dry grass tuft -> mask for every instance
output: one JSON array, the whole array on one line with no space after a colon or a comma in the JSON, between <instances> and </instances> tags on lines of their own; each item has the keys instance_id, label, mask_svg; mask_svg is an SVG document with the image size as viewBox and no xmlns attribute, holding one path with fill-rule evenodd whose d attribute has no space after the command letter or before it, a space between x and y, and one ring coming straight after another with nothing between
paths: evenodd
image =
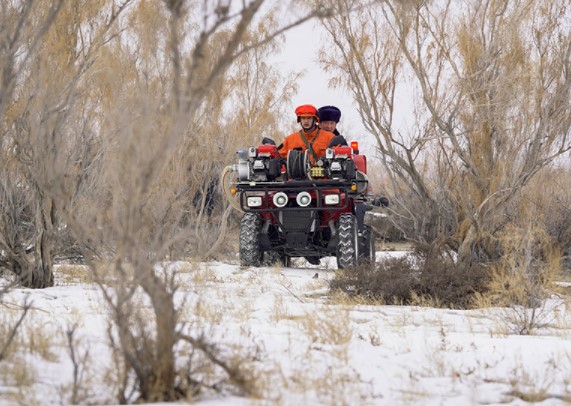
<instances>
[{"instance_id":1,"label":"dry grass tuft","mask_svg":"<svg viewBox=\"0 0 571 406\"><path fill-rule=\"evenodd\" d=\"M292 319L288 311L287 305L283 298L283 294L274 295L274 300L272 310L270 317L272 321L277 322L283 320Z\"/></svg>"},{"instance_id":2,"label":"dry grass tuft","mask_svg":"<svg viewBox=\"0 0 571 406\"><path fill-rule=\"evenodd\" d=\"M327 303L333 305L347 306L350 307L362 305L367 306L374 306L385 305L387 304L384 298L369 297L364 295L356 295L349 291L350 292L340 289L331 289L327 298Z\"/></svg>"},{"instance_id":3,"label":"dry grass tuft","mask_svg":"<svg viewBox=\"0 0 571 406\"><path fill-rule=\"evenodd\" d=\"M301 320L301 326L302 330L311 342L321 344L342 346L348 344L351 340L352 336L352 332L349 314L349 310L335 306L322 306L311 312L307 312Z\"/></svg>"},{"instance_id":4,"label":"dry grass tuft","mask_svg":"<svg viewBox=\"0 0 571 406\"><path fill-rule=\"evenodd\" d=\"M93 283L93 279L89 267L82 265L58 265L54 267L54 275L60 280L58 281L66 285L87 284Z\"/></svg>"},{"instance_id":5,"label":"dry grass tuft","mask_svg":"<svg viewBox=\"0 0 571 406\"><path fill-rule=\"evenodd\" d=\"M34 397L34 392L29 389L37 382L38 376L37 372L32 362L22 354L18 354L13 356L5 362L0 363L0 377L4 387L3 393L3 397L9 404L30 405L39 404L39 400Z\"/></svg>"},{"instance_id":6,"label":"dry grass tuft","mask_svg":"<svg viewBox=\"0 0 571 406\"><path fill-rule=\"evenodd\" d=\"M48 325L38 325L31 316L25 325L23 330L22 345L30 352L38 355L46 361L56 362L59 358L55 350L61 343L61 337L54 331L50 324Z\"/></svg>"},{"instance_id":7,"label":"dry grass tuft","mask_svg":"<svg viewBox=\"0 0 571 406\"><path fill-rule=\"evenodd\" d=\"M38 382L38 374L34 365L34 357L39 357L50 362L57 362L59 358L56 351L60 346L61 338L53 328L53 324L42 324L37 321L33 314L34 309L27 302L22 306L3 304L2 322L0 324L0 348L2 355L0 359L0 380L6 388L3 398L8 399L15 404L40 404L39 400L34 397L34 392L29 389Z\"/></svg>"}]
</instances>

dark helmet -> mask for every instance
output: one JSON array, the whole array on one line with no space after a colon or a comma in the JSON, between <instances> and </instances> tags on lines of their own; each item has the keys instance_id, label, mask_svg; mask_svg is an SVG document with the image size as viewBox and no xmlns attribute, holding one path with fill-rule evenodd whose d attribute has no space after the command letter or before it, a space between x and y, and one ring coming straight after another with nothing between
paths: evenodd
<instances>
[{"instance_id":1,"label":"dark helmet","mask_svg":"<svg viewBox=\"0 0 571 406\"><path fill-rule=\"evenodd\" d=\"M334 106L324 106L320 108L319 108L317 113L320 120L321 121L333 121L337 123L340 121L341 113L340 109Z\"/></svg>"}]
</instances>

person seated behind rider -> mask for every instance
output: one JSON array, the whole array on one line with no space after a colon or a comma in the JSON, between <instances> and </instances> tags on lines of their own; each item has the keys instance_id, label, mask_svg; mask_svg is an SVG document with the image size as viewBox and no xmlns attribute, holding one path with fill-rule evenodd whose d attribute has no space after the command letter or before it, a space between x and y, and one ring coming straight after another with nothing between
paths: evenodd
<instances>
[{"instance_id":1,"label":"person seated behind rider","mask_svg":"<svg viewBox=\"0 0 571 406\"><path fill-rule=\"evenodd\" d=\"M335 106L324 106L319 108L317 114L319 118L319 124L322 129L333 133L335 136L330 143L329 147L341 145L346 147L348 144L344 136L340 134L336 127L339 122L341 117L341 113L340 109Z\"/></svg>"},{"instance_id":2,"label":"person seated behind rider","mask_svg":"<svg viewBox=\"0 0 571 406\"><path fill-rule=\"evenodd\" d=\"M305 152L310 146L313 153L310 154L310 160L314 161L318 158L325 156L325 151L328 147L331 141L336 136L331 132L323 129L318 126L319 120L316 109L313 105L308 104L299 106L294 110L297 117L297 122L301 124L301 128L299 132L295 132L287 136L278 148L279 153L283 158L287 157L289 151L296 149Z\"/></svg>"}]
</instances>

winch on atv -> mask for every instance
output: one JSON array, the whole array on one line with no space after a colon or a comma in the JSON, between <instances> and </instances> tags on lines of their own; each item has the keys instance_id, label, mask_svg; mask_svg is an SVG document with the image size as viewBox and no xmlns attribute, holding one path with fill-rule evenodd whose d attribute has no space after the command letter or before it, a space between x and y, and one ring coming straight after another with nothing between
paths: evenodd
<instances>
[{"instance_id":1,"label":"winch on atv","mask_svg":"<svg viewBox=\"0 0 571 406\"><path fill-rule=\"evenodd\" d=\"M357 142L353 142L351 146L340 146L327 149L325 157L313 160L307 151L290 150L286 159L281 158L275 145L262 145L237 151L239 162L226 171L237 173L237 179L231 184L229 200L244 213L240 226L239 254L241 266L256 266L278 262L288 267L292 257L305 257L310 263L318 264L321 257L336 256L338 268L347 268L366 262L375 263L375 239L373 231L369 225L364 224L364 212L369 208L367 192L368 185L366 156L359 154Z\"/></svg>"}]
</instances>

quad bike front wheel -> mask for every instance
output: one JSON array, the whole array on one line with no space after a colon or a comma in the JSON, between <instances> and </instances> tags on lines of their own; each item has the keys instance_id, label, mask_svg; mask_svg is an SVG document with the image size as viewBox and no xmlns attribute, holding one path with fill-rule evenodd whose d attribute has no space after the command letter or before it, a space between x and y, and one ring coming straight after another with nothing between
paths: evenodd
<instances>
[{"instance_id":1,"label":"quad bike front wheel","mask_svg":"<svg viewBox=\"0 0 571 406\"><path fill-rule=\"evenodd\" d=\"M260 248L259 240L262 221L258 214L250 213L245 213L240 223L239 249L240 265L249 267L252 266L256 267L260 265L262 258L262 252Z\"/></svg>"},{"instance_id":2,"label":"quad bike front wheel","mask_svg":"<svg viewBox=\"0 0 571 406\"><path fill-rule=\"evenodd\" d=\"M337 248L337 263L339 269L343 269L353 267L357 265L359 256L359 242L357 222L355 216L352 214L343 214L339 217L338 230L338 234L339 240Z\"/></svg>"}]
</instances>

